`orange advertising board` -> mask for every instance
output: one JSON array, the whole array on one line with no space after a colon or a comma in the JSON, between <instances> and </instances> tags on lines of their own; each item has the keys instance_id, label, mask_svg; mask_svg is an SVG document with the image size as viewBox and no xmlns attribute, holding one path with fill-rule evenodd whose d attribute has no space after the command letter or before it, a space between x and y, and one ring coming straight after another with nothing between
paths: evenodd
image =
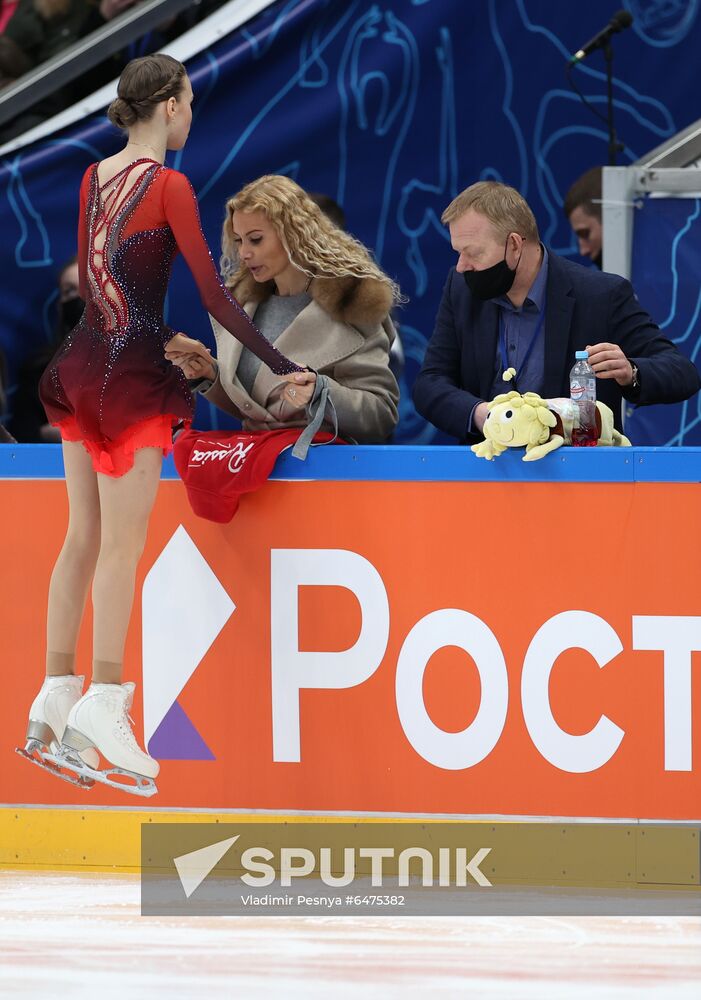
<instances>
[{"instance_id":1,"label":"orange advertising board","mask_svg":"<svg viewBox=\"0 0 701 1000\"><path fill-rule=\"evenodd\" d=\"M602 483L270 482L243 503L230 525L217 525L194 517L179 482L162 482L139 575L135 610L127 644L125 678L138 682L133 717L161 765L157 794L148 807L479 815L693 819L701 818L701 524L698 486L691 484ZM23 742L27 713L43 674L45 605L50 572L61 542L67 513L63 481L0 481L0 518L3 558L0 624L6 685L0 708L4 747L0 772L0 803L138 806L139 799L98 786L86 792L46 775L11 752ZM87 617L79 648L80 672L90 672L90 621Z\"/></svg>"}]
</instances>

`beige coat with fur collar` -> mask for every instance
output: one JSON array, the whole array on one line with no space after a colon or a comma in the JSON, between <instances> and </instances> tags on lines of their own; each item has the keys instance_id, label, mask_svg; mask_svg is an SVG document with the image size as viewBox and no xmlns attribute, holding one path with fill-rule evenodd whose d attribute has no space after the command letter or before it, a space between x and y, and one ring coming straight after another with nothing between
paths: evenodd
<instances>
[{"instance_id":1,"label":"beige coat with fur collar","mask_svg":"<svg viewBox=\"0 0 701 1000\"><path fill-rule=\"evenodd\" d=\"M395 333L389 314L392 303L391 291L376 279L334 278L314 278L309 290L312 300L276 340L275 347L292 361L307 366L328 378L329 396L335 407L340 437L360 443L381 443L391 435L397 423L399 391L389 365L389 349ZM308 411L294 409L280 397L285 384L264 365L260 367L249 395L235 375L243 346L210 316L216 339L219 373L211 388L203 394L211 402L241 420L245 430L270 430L308 424ZM274 287L271 283L259 284L247 276L231 291L253 320L259 303L269 297Z\"/></svg>"}]
</instances>

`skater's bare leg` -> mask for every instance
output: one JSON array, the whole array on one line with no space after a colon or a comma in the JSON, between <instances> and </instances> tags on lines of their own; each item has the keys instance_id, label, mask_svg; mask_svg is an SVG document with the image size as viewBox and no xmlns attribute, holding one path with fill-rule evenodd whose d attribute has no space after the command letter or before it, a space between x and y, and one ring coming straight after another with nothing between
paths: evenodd
<instances>
[{"instance_id":1,"label":"skater's bare leg","mask_svg":"<svg viewBox=\"0 0 701 1000\"><path fill-rule=\"evenodd\" d=\"M121 478L96 476L100 533L99 551L93 578L94 652L93 684L81 698L82 677L56 676L47 678L31 709L26 746L19 753L61 777L89 788L97 780L143 797L156 793L154 780L159 771L159 763L141 749L131 729L128 712L132 702L134 683L121 684L121 668L125 641L133 600L136 568L144 547L148 522L159 484L162 454L160 449L151 448L137 450L133 468ZM99 770L98 750L109 766ZM60 657L55 657L54 668L61 666ZM80 622L77 616L73 646ZM57 592L60 576L52 593Z\"/></svg>"},{"instance_id":2,"label":"skater's bare leg","mask_svg":"<svg viewBox=\"0 0 701 1000\"><path fill-rule=\"evenodd\" d=\"M63 442L63 453L69 508L69 521L64 543L53 570L49 588L47 632L46 677L30 708L25 747L17 749L19 753L32 762L73 783L88 787L94 783L89 778L68 773L53 762L50 757L58 751L70 710L81 698L84 678L74 676L75 649L89 585L95 568L100 542L100 514L97 478L88 455L80 442ZM98 767L99 755L89 748L80 758L89 767Z\"/></svg>"},{"instance_id":3,"label":"skater's bare leg","mask_svg":"<svg viewBox=\"0 0 701 1000\"><path fill-rule=\"evenodd\" d=\"M100 545L100 506L97 479L90 457L80 442L63 442L63 453L69 508L69 521L64 543L53 570L49 588L47 620L47 641L46 670L47 676L60 676L74 673L75 650L89 585L94 573Z\"/></svg>"},{"instance_id":4,"label":"skater's bare leg","mask_svg":"<svg viewBox=\"0 0 701 1000\"><path fill-rule=\"evenodd\" d=\"M158 762L140 748L132 730L129 715L135 683L121 684L123 651L132 607L136 569L144 547L149 518L159 485L162 454L159 448L137 450L132 470L120 478L97 476L101 519L100 549L93 580L94 654L92 683L86 693L70 708L59 750L45 755L44 761L79 781L92 783L98 781L140 796L149 796L156 793L155 779L159 772ZM93 761L99 752L105 766L99 768Z\"/></svg>"},{"instance_id":5,"label":"skater's bare leg","mask_svg":"<svg viewBox=\"0 0 701 1000\"><path fill-rule=\"evenodd\" d=\"M121 683L124 646L132 608L136 569L144 547L149 519L158 489L163 452L157 448L143 448L136 451L133 468L122 477L114 478L98 474L97 479L101 517L101 540L92 589L93 611L93 683Z\"/></svg>"}]
</instances>

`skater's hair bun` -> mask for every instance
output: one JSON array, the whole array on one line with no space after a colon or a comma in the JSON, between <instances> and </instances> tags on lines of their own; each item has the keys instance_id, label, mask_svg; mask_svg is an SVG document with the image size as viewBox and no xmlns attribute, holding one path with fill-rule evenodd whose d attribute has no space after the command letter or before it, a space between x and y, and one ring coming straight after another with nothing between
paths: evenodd
<instances>
[{"instance_id":1,"label":"skater's hair bun","mask_svg":"<svg viewBox=\"0 0 701 1000\"><path fill-rule=\"evenodd\" d=\"M135 110L125 99L118 97L110 105L107 112L108 119L118 128L125 130L132 126L138 120Z\"/></svg>"},{"instance_id":2,"label":"skater's hair bun","mask_svg":"<svg viewBox=\"0 0 701 1000\"><path fill-rule=\"evenodd\" d=\"M140 121L147 121L151 119L158 104L180 95L187 70L182 63L168 55L158 53L131 60L121 74L118 85L118 96L109 106L107 113L109 119L116 127L125 130Z\"/></svg>"}]
</instances>

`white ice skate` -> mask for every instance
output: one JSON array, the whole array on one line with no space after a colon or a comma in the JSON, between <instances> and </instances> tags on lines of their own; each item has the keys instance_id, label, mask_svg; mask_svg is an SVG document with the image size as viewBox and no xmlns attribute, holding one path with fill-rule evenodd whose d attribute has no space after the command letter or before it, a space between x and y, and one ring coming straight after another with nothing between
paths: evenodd
<instances>
[{"instance_id":1,"label":"white ice skate","mask_svg":"<svg viewBox=\"0 0 701 1000\"><path fill-rule=\"evenodd\" d=\"M25 748L16 748L17 753L50 773L79 787L88 788L93 787L94 781L71 770L63 770L53 759L59 748L70 710L78 702L82 695L84 676L64 675L46 678L30 709ZM90 767L98 767L100 757L95 750L86 749L81 756L83 763Z\"/></svg>"},{"instance_id":2,"label":"white ice skate","mask_svg":"<svg viewBox=\"0 0 701 1000\"><path fill-rule=\"evenodd\" d=\"M84 778L100 782L129 793L141 796L150 796L158 792L154 781L159 772L159 763L138 747L127 711L131 706L135 684L129 682L124 684L92 684L86 693L70 710L60 748L50 759L59 766L72 771ZM99 770L85 761L84 754L90 748L96 748L112 767Z\"/></svg>"}]
</instances>

